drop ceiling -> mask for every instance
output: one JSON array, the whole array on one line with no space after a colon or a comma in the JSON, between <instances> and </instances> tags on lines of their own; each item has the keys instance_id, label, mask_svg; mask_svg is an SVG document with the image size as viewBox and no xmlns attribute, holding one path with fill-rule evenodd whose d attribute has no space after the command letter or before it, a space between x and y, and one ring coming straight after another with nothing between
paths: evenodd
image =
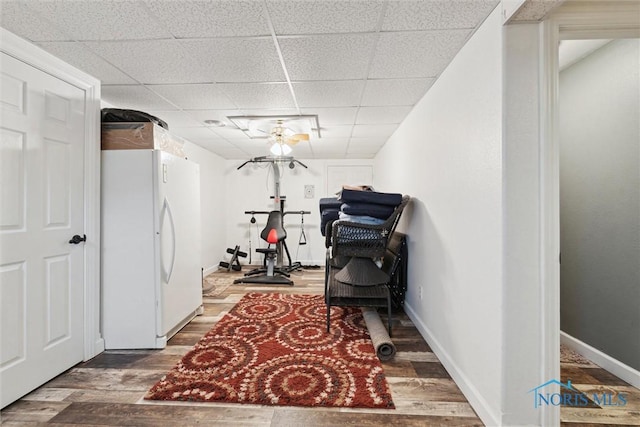
<instances>
[{"instance_id":1,"label":"drop ceiling","mask_svg":"<svg viewBox=\"0 0 640 427\"><path fill-rule=\"evenodd\" d=\"M170 131L228 159L240 159L269 154L265 140L250 138L228 120L227 116L292 115L317 115L322 137L295 145L294 155L299 158L372 158L422 97L478 27L498 4L499 0L426 0L420 1L330 0L124 0L1 0L0 25L102 81L102 100L111 107L141 110L157 116L169 124ZM208 126L204 120L218 120L227 124L223 127Z\"/></svg>"}]
</instances>

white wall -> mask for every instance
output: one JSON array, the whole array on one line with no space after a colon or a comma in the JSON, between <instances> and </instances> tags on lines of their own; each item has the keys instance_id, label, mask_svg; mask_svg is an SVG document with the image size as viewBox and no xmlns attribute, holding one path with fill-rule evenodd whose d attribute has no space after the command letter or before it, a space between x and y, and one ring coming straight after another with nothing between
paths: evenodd
<instances>
[{"instance_id":1,"label":"white wall","mask_svg":"<svg viewBox=\"0 0 640 427\"><path fill-rule=\"evenodd\" d=\"M549 278L544 276L545 262L542 256L546 242L541 238L546 221L552 221L544 216L543 195L546 190L543 178L544 138L540 129L543 86L541 54L541 29L539 24L506 25L503 40L504 94L503 114L504 120L503 138L504 274L503 344L503 424L511 426L520 425L554 425L545 418L547 409L534 409L532 394L527 392L553 378L559 378L559 331L550 330L546 322L551 321L542 314L546 298L554 298ZM544 362L547 354L553 354L557 362L548 368ZM556 334L556 342L547 347L546 337L547 333ZM550 413L559 408L550 406Z\"/></svg>"},{"instance_id":2,"label":"white wall","mask_svg":"<svg viewBox=\"0 0 640 427\"><path fill-rule=\"evenodd\" d=\"M206 274L216 269L226 248L226 226L225 222L228 215L225 203L224 173L225 161L219 156L191 142L186 142L184 148L186 157L200 165L201 213L202 257L201 264Z\"/></svg>"},{"instance_id":3,"label":"white wall","mask_svg":"<svg viewBox=\"0 0 640 427\"><path fill-rule=\"evenodd\" d=\"M640 43L639 39L621 39L612 42L560 73L559 109L560 149L560 222L562 255L561 274L561 327L563 331L635 369L640 370L640 83Z\"/></svg>"},{"instance_id":4,"label":"white wall","mask_svg":"<svg viewBox=\"0 0 640 427\"><path fill-rule=\"evenodd\" d=\"M499 6L459 53L423 99L418 104L376 157L374 186L381 191L399 191L414 197L399 228L409 235L409 277L406 310L428 342L485 423L492 426L500 423L502 399L502 331L503 325L502 222L502 19Z\"/></svg>"},{"instance_id":5,"label":"white wall","mask_svg":"<svg viewBox=\"0 0 640 427\"><path fill-rule=\"evenodd\" d=\"M320 229L319 198L327 197L327 167L331 165L372 165L374 160L310 160L302 159L302 163L308 166L308 170L299 165L290 170L286 164L281 167L281 195L286 196L285 211L310 211L312 214L304 216L307 245L298 245L300 234L300 215L285 215L285 226L288 235L287 242L293 261L299 261L304 265L315 265L324 266L325 254L324 238L321 234ZM224 164L224 179L226 224L225 236L226 246L233 247L239 244L242 251L247 251L251 239L252 255L252 264L260 264L262 255L255 253L255 247L266 247L266 243L258 236L266 223L267 215L256 215L256 224L250 224L250 215L243 214L246 210L269 211L278 208L270 198L274 193L274 185L273 172L268 163L248 164L238 171L237 169L244 161L228 160ZM315 198L304 198L304 185L313 185L315 189ZM248 263L247 258L241 260L242 265Z\"/></svg>"}]
</instances>

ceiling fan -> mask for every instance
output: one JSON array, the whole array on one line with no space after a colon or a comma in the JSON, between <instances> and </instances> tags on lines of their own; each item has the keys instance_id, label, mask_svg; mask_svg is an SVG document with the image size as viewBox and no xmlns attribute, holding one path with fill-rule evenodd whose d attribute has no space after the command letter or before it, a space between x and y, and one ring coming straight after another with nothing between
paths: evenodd
<instances>
[{"instance_id":1,"label":"ceiling fan","mask_svg":"<svg viewBox=\"0 0 640 427\"><path fill-rule=\"evenodd\" d=\"M294 133L295 131L288 127L285 127L284 120L277 120L275 125L269 133L270 152L275 155L279 155L281 156L290 154L292 150L291 147L302 140L309 141L309 133Z\"/></svg>"},{"instance_id":2,"label":"ceiling fan","mask_svg":"<svg viewBox=\"0 0 640 427\"><path fill-rule=\"evenodd\" d=\"M310 142L312 132L314 138L320 138L320 129L317 115L283 115L281 116L230 116L227 118L246 134L250 138L257 138L268 139L271 153L275 155L288 155L292 151L291 147L302 141Z\"/></svg>"},{"instance_id":3,"label":"ceiling fan","mask_svg":"<svg viewBox=\"0 0 640 427\"><path fill-rule=\"evenodd\" d=\"M284 120L277 120L275 125L269 133L269 139L270 139L278 143L284 143L290 145L294 145L302 141L309 141L310 139L309 133L295 133L295 130L287 126L284 122Z\"/></svg>"}]
</instances>

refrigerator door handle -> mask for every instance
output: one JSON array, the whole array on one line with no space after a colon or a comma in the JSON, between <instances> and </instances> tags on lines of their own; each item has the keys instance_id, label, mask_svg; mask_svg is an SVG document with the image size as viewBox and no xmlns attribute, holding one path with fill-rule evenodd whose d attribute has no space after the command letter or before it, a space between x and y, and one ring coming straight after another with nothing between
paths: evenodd
<instances>
[{"instance_id":1,"label":"refrigerator door handle","mask_svg":"<svg viewBox=\"0 0 640 427\"><path fill-rule=\"evenodd\" d=\"M164 271L166 275L166 282L169 283L173 270L175 261L176 251L176 246L175 225L170 205L167 199L165 197L163 205L163 211L165 211L169 219L170 229L171 229L172 247L171 261L170 264L169 269ZM164 270L164 265L162 269Z\"/></svg>"}]
</instances>

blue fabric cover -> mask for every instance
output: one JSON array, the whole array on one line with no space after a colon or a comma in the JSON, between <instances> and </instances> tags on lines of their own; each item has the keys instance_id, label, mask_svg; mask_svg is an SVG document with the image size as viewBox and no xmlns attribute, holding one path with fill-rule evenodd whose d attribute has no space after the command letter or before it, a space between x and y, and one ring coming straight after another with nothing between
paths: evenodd
<instances>
[{"instance_id":1,"label":"blue fabric cover","mask_svg":"<svg viewBox=\"0 0 640 427\"><path fill-rule=\"evenodd\" d=\"M349 203L355 202L368 203L391 206L394 207L398 206L402 200L402 194L396 193L383 193L371 191L363 191L343 189L339 198L342 202Z\"/></svg>"},{"instance_id":2,"label":"blue fabric cover","mask_svg":"<svg viewBox=\"0 0 640 427\"><path fill-rule=\"evenodd\" d=\"M325 210L329 209L332 209L339 210L341 205L343 202L339 200L335 197L331 197L329 198L321 198L319 201L319 208L321 215Z\"/></svg>"},{"instance_id":3,"label":"blue fabric cover","mask_svg":"<svg viewBox=\"0 0 640 427\"><path fill-rule=\"evenodd\" d=\"M340 211L339 218L341 220L345 220L351 222L366 224L373 225L379 225L385 222L385 220L369 216L363 215L350 215Z\"/></svg>"},{"instance_id":4,"label":"blue fabric cover","mask_svg":"<svg viewBox=\"0 0 640 427\"><path fill-rule=\"evenodd\" d=\"M335 209L327 209L322 212L321 219L323 224L331 220L337 220L339 217L339 210Z\"/></svg>"},{"instance_id":5,"label":"blue fabric cover","mask_svg":"<svg viewBox=\"0 0 640 427\"><path fill-rule=\"evenodd\" d=\"M394 206L382 205L381 204L365 203L352 202L348 203L344 202L341 206L341 211L348 215L357 216L367 216L385 220L390 217L394 210Z\"/></svg>"},{"instance_id":6,"label":"blue fabric cover","mask_svg":"<svg viewBox=\"0 0 640 427\"><path fill-rule=\"evenodd\" d=\"M322 236L325 236L325 232L326 224L331 221L339 219L339 210L335 208L331 208L321 211L321 224L320 228Z\"/></svg>"}]
</instances>

